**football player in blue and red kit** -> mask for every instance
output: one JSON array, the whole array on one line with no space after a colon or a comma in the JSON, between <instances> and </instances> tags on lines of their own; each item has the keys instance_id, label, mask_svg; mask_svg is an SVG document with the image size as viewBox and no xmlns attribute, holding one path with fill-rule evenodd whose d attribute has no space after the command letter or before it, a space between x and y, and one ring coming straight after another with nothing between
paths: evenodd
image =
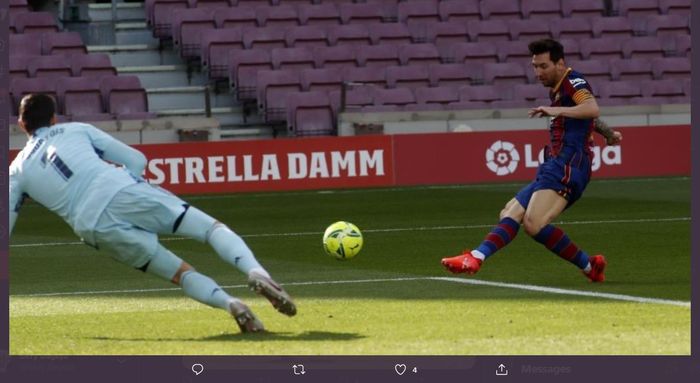
<instances>
[{"instance_id":1,"label":"football player in blue and red kit","mask_svg":"<svg viewBox=\"0 0 700 383\"><path fill-rule=\"evenodd\" d=\"M501 212L499 222L476 249L468 250L457 256L442 259L442 265L454 273L475 274L480 268L483 261L513 240L521 226L528 235L562 258L576 265L591 282L601 282L605 280L604 271L607 263L603 255L590 256L573 242L565 232L550 223L580 198L590 179L592 159L592 133L596 131L604 136L608 144L618 144L622 138L620 133L609 128L599 119L599 109L589 84L583 76L565 65L563 46L555 40L545 39L530 43L528 47L532 56L532 65L538 79L542 84L550 89L551 106L540 106L529 110L529 117L550 117L550 142L545 151L545 160L539 167L535 180L523 188L505 206Z\"/></svg>"}]
</instances>

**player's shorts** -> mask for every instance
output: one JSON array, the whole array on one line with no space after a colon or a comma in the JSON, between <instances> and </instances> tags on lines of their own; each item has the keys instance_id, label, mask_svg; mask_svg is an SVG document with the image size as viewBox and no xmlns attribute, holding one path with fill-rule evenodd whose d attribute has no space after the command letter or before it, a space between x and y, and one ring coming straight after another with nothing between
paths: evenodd
<instances>
[{"instance_id":1,"label":"player's shorts","mask_svg":"<svg viewBox=\"0 0 700 383\"><path fill-rule=\"evenodd\" d=\"M521 189L515 196L516 200L526 209L534 192L540 190L553 190L563 197L567 200L567 208L573 205L582 195L590 179L590 162L587 155L579 152L570 158L574 159L566 162L559 157L556 157L547 159L539 166L535 180Z\"/></svg>"},{"instance_id":2,"label":"player's shorts","mask_svg":"<svg viewBox=\"0 0 700 383\"><path fill-rule=\"evenodd\" d=\"M186 210L187 204L176 196L160 188L142 182L127 187L118 192L107 206L100 217L94 230L88 233L79 233L87 243L101 249L108 250L111 256L121 262L136 268L141 268L149 262L159 246L157 234L172 234L175 229L176 222Z\"/></svg>"}]
</instances>

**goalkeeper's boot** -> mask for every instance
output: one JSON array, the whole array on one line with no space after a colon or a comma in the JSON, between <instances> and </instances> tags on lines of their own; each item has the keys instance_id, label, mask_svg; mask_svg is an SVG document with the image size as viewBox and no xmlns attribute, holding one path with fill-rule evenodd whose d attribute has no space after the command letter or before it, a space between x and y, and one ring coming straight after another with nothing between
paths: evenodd
<instances>
[{"instance_id":1,"label":"goalkeeper's boot","mask_svg":"<svg viewBox=\"0 0 700 383\"><path fill-rule=\"evenodd\" d=\"M604 282L605 278L604 271L607 265L604 255L596 255L591 257L589 261L591 265L591 269L589 273L583 273L591 282Z\"/></svg>"},{"instance_id":2,"label":"goalkeeper's boot","mask_svg":"<svg viewBox=\"0 0 700 383\"><path fill-rule=\"evenodd\" d=\"M248 285L251 290L267 298L276 310L290 317L295 315L297 311L294 302L288 293L280 286L270 278L254 271L249 274Z\"/></svg>"},{"instance_id":3,"label":"goalkeeper's boot","mask_svg":"<svg viewBox=\"0 0 700 383\"><path fill-rule=\"evenodd\" d=\"M247 333L262 332L265 330L262 323L244 303L237 299L232 299L229 303L229 311L238 325L242 333Z\"/></svg>"},{"instance_id":4,"label":"goalkeeper's boot","mask_svg":"<svg viewBox=\"0 0 700 383\"><path fill-rule=\"evenodd\" d=\"M477 258L472 255L470 250L466 250L461 254L453 257L447 258L443 258L440 263L451 272L454 273L459 273L474 274L478 272L483 261Z\"/></svg>"}]
</instances>

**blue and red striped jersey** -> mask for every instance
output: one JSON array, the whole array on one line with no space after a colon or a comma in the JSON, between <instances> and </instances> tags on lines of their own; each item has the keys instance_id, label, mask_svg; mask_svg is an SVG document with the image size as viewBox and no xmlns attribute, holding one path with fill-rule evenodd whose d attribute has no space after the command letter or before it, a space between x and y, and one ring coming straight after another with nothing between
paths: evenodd
<instances>
[{"instance_id":1,"label":"blue and red striped jersey","mask_svg":"<svg viewBox=\"0 0 700 383\"><path fill-rule=\"evenodd\" d=\"M563 150L572 154L575 152L584 151L590 155L591 153L592 135L594 128L594 119L579 119L560 116L551 119L550 124L550 156L558 156ZM551 106L562 107L572 107L577 105L592 97L592 88L582 74L569 68L558 85L550 92Z\"/></svg>"}]
</instances>

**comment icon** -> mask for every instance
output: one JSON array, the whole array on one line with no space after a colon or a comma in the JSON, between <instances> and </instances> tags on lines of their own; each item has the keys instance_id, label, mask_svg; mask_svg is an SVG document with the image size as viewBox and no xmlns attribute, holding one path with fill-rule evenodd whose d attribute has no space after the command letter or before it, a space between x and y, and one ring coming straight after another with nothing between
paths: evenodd
<instances>
[{"instance_id":1,"label":"comment icon","mask_svg":"<svg viewBox=\"0 0 700 383\"><path fill-rule=\"evenodd\" d=\"M193 364L191 369L194 374L198 376L199 375L204 371L204 367L202 364L196 363L198 364Z\"/></svg>"}]
</instances>

